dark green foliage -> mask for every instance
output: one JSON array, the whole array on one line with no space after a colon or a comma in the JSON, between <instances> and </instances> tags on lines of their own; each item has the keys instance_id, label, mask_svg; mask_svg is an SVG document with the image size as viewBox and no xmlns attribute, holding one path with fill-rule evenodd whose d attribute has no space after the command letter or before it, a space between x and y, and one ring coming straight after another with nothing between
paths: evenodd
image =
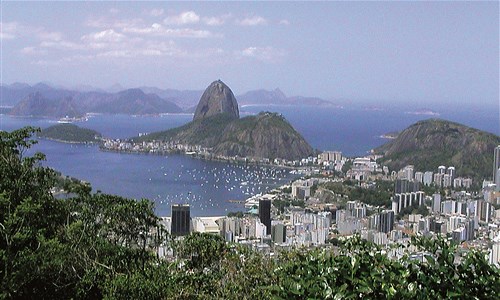
<instances>
[{"instance_id":1,"label":"dark green foliage","mask_svg":"<svg viewBox=\"0 0 500 300\"><path fill-rule=\"evenodd\" d=\"M341 196L347 196L349 201L350 200L354 201L357 200L363 203L376 206L389 207L391 202L391 197L393 189L393 181L376 181L375 188L363 188L354 184L355 183L349 180L345 180L344 182L332 182L326 183L321 185L321 187L329 190Z\"/></svg>"},{"instance_id":2,"label":"dark green foliage","mask_svg":"<svg viewBox=\"0 0 500 300\"><path fill-rule=\"evenodd\" d=\"M226 126L234 120L234 118L227 114L219 114L213 116L191 122L182 126L164 131L156 132L132 139L136 142L149 141L155 140L158 141L167 141L172 140L176 141L182 139L188 144L195 144L209 146L207 143L213 143L213 139L218 139Z\"/></svg>"},{"instance_id":3,"label":"dark green foliage","mask_svg":"<svg viewBox=\"0 0 500 300\"><path fill-rule=\"evenodd\" d=\"M37 142L29 139L36 130L32 128L26 128L10 133L0 131L0 212L0 267L1 287L0 298L69 298L73 297L94 299L101 297L103 284L110 277L143 269L154 262L150 247L161 241L161 235L152 235L159 228L151 201L137 201L114 196L97 194L91 196L89 187L74 183L73 192L79 193L77 197L66 200L55 199L50 192L56 181L56 172L38 165L44 156L38 153L31 157L24 157L25 151Z\"/></svg>"},{"instance_id":4,"label":"dark green foliage","mask_svg":"<svg viewBox=\"0 0 500 300\"><path fill-rule=\"evenodd\" d=\"M402 220L403 216L411 214L419 214L423 216L426 216L430 213L425 205L419 206L418 203L415 203L410 206L404 208L398 213L397 218Z\"/></svg>"},{"instance_id":5,"label":"dark green foliage","mask_svg":"<svg viewBox=\"0 0 500 300\"><path fill-rule=\"evenodd\" d=\"M73 124L59 124L47 128L42 130L38 135L39 137L61 141L67 142L82 143L94 143L98 141L95 137L101 137L101 134L96 131L89 129L79 127Z\"/></svg>"},{"instance_id":6,"label":"dark green foliage","mask_svg":"<svg viewBox=\"0 0 500 300\"><path fill-rule=\"evenodd\" d=\"M153 204L146 200L138 201L100 193L92 194L89 185L74 185L75 197L65 200L57 200L50 193L56 174L51 170L40 166L41 154L24 158L24 152L36 142L29 139L35 129L26 128L10 133L0 132L0 283L0 299L252 299L497 299L500 292L500 270L486 261L484 253L472 250L458 264L455 260L456 247L441 239L416 238L411 242L422 253L426 253L423 262L404 257L398 260L389 259L380 248L357 237L345 241L335 240L336 250L298 250L280 253L277 257L271 258L234 244L228 244L218 235L194 233L181 240L171 240L164 232L153 212ZM168 245L175 255L170 260L159 260L153 250L159 244ZM358 188L354 185L347 190Z\"/></svg>"}]
</instances>

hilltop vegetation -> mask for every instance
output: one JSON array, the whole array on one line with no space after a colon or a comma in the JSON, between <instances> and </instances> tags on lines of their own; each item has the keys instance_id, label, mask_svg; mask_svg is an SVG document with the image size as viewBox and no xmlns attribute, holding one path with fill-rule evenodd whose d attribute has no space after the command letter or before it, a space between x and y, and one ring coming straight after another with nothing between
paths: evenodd
<instances>
[{"instance_id":1,"label":"hilltop vegetation","mask_svg":"<svg viewBox=\"0 0 500 300\"><path fill-rule=\"evenodd\" d=\"M138 201L100 193L91 193L90 186L76 183L71 187L75 197L64 200L55 199L49 190L54 186L56 173L52 170L40 165L43 155L38 153L31 157L25 155L27 150L37 142L29 138L37 130L26 128L10 133L0 131L0 243L0 299L253 299L446 299L450 298L475 299L495 299L500 293L500 272L498 268L488 264L483 253L472 250L455 265L454 247L443 240L414 239L412 245L428 254L422 260L413 260L406 256L398 260L391 260L375 245L355 238L342 242L336 250L297 250L281 253L273 259L234 244L228 244L219 236L193 233L181 241L172 239L165 231L153 211L153 203L147 200ZM166 245L175 255L169 260L159 259L154 250L158 245Z\"/></svg>"},{"instance_id":2,"label":"hilltop vegetation","mask_svg":"<svg viewBox=\"0 0 500 300\"><path fill-rule=\"evenodd\" d=\"M38 136L43 138L66 142L77 143L93 143L97 142L99 137L102 135L98 132L90 129L78 127L77 125L71 124L56 124L58 125L51 126L41 131Z\"/></svg>"},{"instance_id":3,"label":"hilltop vegetation","mask_svg":"<svg viewBox=\"0 0 500 300\"><path fill-rule=\"evenodd\" d=\"M496 135L449 121L436 119L430 119L415 123L400 133L397 138L375 149L375 152L385 155L380 161L393 170L397 170L409 164L414 165L417 171L437 170L439 165L455 166L458 176L466 176L473 177L476 182L491 178L491 173L493 161L493 152L495 147L500 144L500 137Z\"/></svg>"},{"instance_id":4,"label":"hilltop vegetation","mask_svg":"<svg viewBox=\"0 0 500 300\"><path fill-rule=\"evenodd\" d=\"M300 159L314 154L314 150L294 128L280 115L275 113L264 112L254 116L250 116L235 120L233 116L223 113L200 119L195 120L183 126L165 131L153 133L133 139L137 142L146 141L170 141L183 144L198 145L212 149L212 153L216 155L230 156L291 159Z\"/></svg>"}]
</instances>

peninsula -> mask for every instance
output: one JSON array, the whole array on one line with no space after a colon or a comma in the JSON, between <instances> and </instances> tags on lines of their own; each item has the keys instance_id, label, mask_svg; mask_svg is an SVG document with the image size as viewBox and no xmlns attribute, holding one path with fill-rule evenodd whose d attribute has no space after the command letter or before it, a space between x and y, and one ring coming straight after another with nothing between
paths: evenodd
<instances>
[{"instance_id":1,"label":"peninsula","mask_svg":"<svg viewBox=\"0 0 500 300\"><path fill-rule=\"evenodd\" d=\"M122 150L137 152L171 152L180 148L192 152L201 153L205 156L251 158L256 159L270 159L299 160L314 154L314 150L305 140L290 124L282 115L276 113L262 112L255 116L239 118L238 104L231 89L221 81L217 79L204 92L197 106L193 121L180 127L164 131L152 133L131 139L123 150L116 142L111 141L104 144L104 148L108 150Z\"/></svg>"}]
</instances>

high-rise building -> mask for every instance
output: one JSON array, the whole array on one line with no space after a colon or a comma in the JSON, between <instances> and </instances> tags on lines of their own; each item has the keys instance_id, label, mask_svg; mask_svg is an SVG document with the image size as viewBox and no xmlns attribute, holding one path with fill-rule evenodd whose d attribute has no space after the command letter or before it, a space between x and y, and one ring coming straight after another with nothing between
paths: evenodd
<instances>
[{"instance_id":1,"label":"high-rise building","mask_svg":"<svg viewBox=\"0 0 500 300\"><path fill-rule=\"evenodd\" d=\"M432 207L432 211L438 213L441 211L441 195L437 193L433 195Z\"/></svg>"},{"instance_id":2,"label":"high-rise building","mask_svg":"<svg viewBox=\"0 0 500 300\"><path fill-rule=\"evenodd\" d=\"M445 174L446 172L446 167L442 165L438 167L438 173L441 174Z\"/></svg>"},{"instance_id":3,"label":"high-rise building","mask_svg":"<svg viewBox=\"0 0 500 300\"><path fill-rule=\"evenodd\" d=\"M500 167L500 145L498 145L494 150L494 155L493 172L493 182L496 183L497 181L497 171Z\"/></svg>"},{"instance_id":4,"label":"high-rise building","mask_svg":"<svg viewBox=\"0 0 500 300\"><path fill-rule=\"evenodd\" d=\"M455 177L455 167L451 166L449 168L448 166L447 173L450 177L450 178L452 182Z\"/></svg>"},{"instance_id":5,"label":"high-rise building","mask_svg":"<svg viewBox=\"0 0 500 300\"><path fill-rule=\"evenodd\" d=\"M433 180L433 172L429 171L426 171L424 174L423 181L424 185L428 186L432 184Z\"/></svg>"},{"instance_id":6,"label":"high-rise building","mask_svg":"<svg viewBox=\"0 0 500 300\"><path fill-rule=\"evenodd\" d=\"M405 175L403 176L408 180L413 180L414 178L414 166L412 165L407 165L403 170Z\"/></svg>"},{"instance_id":7,"label":"high-rise building","mask_svg":"<svg viewBox=\"0 0 500 300\"><path fill-rule=\"evenodd\" d=\"M283 224L280 223L275 225L272 228L272 238L273 242L278 243L282 243L286 242L286 226Z\"/></svg>"},{"instance_id":8,"label":"high-rise building","mask_svg":"<svg viewBox=\"0 0 500 300\"><path fill-rule=\"evenodd\" d=\"M453 182L452 177L450 174L445 174L443 175L443 179L442 186L445 187L451 187Z\"/></svg>"},{"instance_id":9,"label":"high-rise building","mask_svg":"<svg viewBox=\"0 0 500 300\"><path fill-rule=\"evenodd\" d=\"M423 182L424 174L425 173L419 172L415 172L415 181L422 183Z\"/></svg>"},{"instance_id":10,"label":"high-rise building","mask_svg":"<svg viewBox=\"0 0 500 300\"><path fill-rule=\"evenodd\" d=\"M498 170L497 168L496 176L496 180L495 182L496 186L496 190L499 191L500 191L500 167Z\"/></svg>"},{"instance_id":11,"label":"high-rise building","mask_svg":"<svg viewBox=\"0 0 500 300\"><path fill-rule=\"evenodd\" d=\"M171 209L171 235L181 236L188 235L190 231L190 206L187 204L172 204Z\"/></svg>"},{"instance_id":12,"label":"high-rise building","mask_svg":"<svg viewBox=\"0 0 500 300\"><path fill-rule=\"evenodd\" d=\"M263 199L259 200L259 216L260 222L264 224L266 227L266 234L271 234L271 212L270 214L271 206L271 201L269 200L261 200Z\"/></svg>"},{"instance_id":13,"label":"high-rise building","mask_svg":"<svg viewBox=\"0 0 500 300\"><path fill-rule=\"evenodd\" d=\"M394 227L394 211L390 210L384 210L380 215L379 231L381 232L388 233L392 231Z\"/></svg>"},{"instance_id":14,"label":"high-rise building","mask_svg":"<svg viewBox=\"0 0 500 300\"><path fill-rule=\"evenodd\" d=\"M432 176L434 177L433 180L436 186L441 187L443 184L443 180L444 174L440 173L436 173Z\"/></svg>"},{"instance_id":15,"label":"high-rise building","mask_svg":"<svg viewBox=\"0 0 500 300\"><path fill-rule=\"evenodd\" d=\"M342 159L342 152L336 151L326 151L321 154L320 157L323 161L338 162L340 162Z\"/></svg>"}]
</instances>

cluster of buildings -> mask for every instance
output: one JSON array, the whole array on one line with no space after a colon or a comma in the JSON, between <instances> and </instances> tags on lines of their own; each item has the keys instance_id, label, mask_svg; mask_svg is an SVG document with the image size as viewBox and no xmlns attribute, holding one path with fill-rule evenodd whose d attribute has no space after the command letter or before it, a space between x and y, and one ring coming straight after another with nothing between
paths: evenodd
<instances>
[{"instance_id":1,"label":"cluster of buildings","mask_svg":"<svg viewBox=\"0 0 500 300\"><path fill-rule=\"evenodd\" d=\"M185 144L173 141L148 141L136 142L126 139L110 139L102 138L101 150L109 151L135 153L142 153L162 155L174 153L184 154L203 159L210 160L218 160L236 163L256 164L265 165L271 165L285 167L293 167L298 168L316 165L323 162L316 157L312 156L298 160L287 160L278 158L274 159L264 158L246 157L232 156L216 155L212 152L212 148L204 147L197 145L193 145Z\"/></svg>"},{"instance_id":2,"label":"cluster of buildings","mask_svg":"<svg viewBox=\"0 0 500 300\"><path fill-rule=\"evenodd\" d=\"M496 210L494 205L500 205L500 145L495 150L493 181L484 181L482 193L469 193L464 190L471 186L472 179L456 177L455 167L440 166L436 172L415 172L414 167L410 165L392 174L384 167L377 165L375 156L355 159L346 177L364 179L366 184L360 183L360 187L370 188L366 181L374 173L383 173L386 178L395 180L390 209L370 206L356 199L349 199L343 207L329 204L315 205L314 190L318 184L327 181L338 181L338 179L324 179L312 178L297 180L291 184L288 196L295 200L304 200L305 208L289 206L282 214L271 204L278 199L282 199L279 194L256 195L247 201L247 208L254 211L254 214L246 214L242 217L190 217L189 205L172 205L172 217L165 217L162 222L173 235L181 236L193 231L204 232L221 235L229 242L235 242L264 253L272 253L281 249L290 249L294 247L310 247L327 246L330 238L359 234L364 238L379 245L387 246L387 253L393 257L398 257L416 249L401 246L409 244L410 236L416 234L428 236L440 235L458 243L463 251L469 248L477 248L489 253L490 262L500 266L500 209ZM314 158L309 158L299 164L317 164L324 169L341 170L346 161L340 152L325 152ZM447 192L427 195L421 190L428 185L447 188ZM422 209L426 214L419 214L412 212L416 208Z\"/></svg>"},{"instance_id":3,"label":"cluster of buildings","mask_svg":"<svg viewBox=\"0 0 500 300\"><path fill-rule=\"evenodd\" d=\"M439 166L436 173L431 171L419 172L414 172L414 165L409 165L398 171L391 174L393 178L410 180L411 181L415 181L425 185L429 186L433 184L438 187L449 188L453 188L457 189L462 188L469 189L472 185L472 179L468 178L456 177L455 167L451 166L447 168L444 166Z\"/></svg>"},{"instance_id":4,"label":"cluster of buildings","mask_svg":"<svg viewBox=\"0 0 500 300\"><path fill-rule=\"evenodd\" d=\"M271 200L260 200L258 204L258 213L254 215L247 215L243 217L191 217L189 204L174 204L171 208L171 216L162 218L162 223L170 234L174 236L184 236L194 231L221 235L229 242L239 243L255 250L269 253L281 249L290 249L294 247L308 247L325 245L329 235L332 216L330 212L324 212L317 214L308 212L304 209L294 209L283 215L278 219L273 218ZM160 247L159 252L160 256L167 255L168 249Z\"/></svg>"}]
</instances>

